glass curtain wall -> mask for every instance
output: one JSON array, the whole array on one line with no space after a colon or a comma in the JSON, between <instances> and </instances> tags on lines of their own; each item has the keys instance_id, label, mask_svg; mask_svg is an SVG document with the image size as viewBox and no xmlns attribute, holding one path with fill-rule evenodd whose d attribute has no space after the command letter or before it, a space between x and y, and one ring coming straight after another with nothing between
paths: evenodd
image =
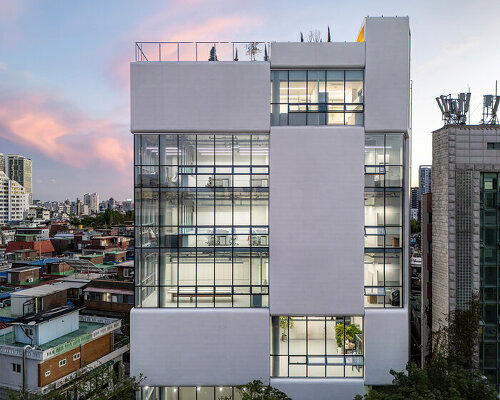
<instances>
[{"instance_id":1,"label":"glass curtain wall","mask_svg":"<svg viewBox=\"0 0 500 400\"><path fill-rule=\"evenodd\" d=\"M500 174L494 173L481 173L480 192L480 203L481 207L480 222L480 290L481 316L484 323L480 337L480 366L484 375L488 378L491 384L496 385L498 392L500 385L498 370L499 361L498 350L499 346L498 325L498 316L500 312L499 301L500 296L499 289L499 276L500 253L498 244L500 240L500 219L499 182Z\"/></svg>"},{"instance_id":2,"label":"glass curtain wall","mask_svg":"<svg viewBox=\"0 0 500 400\"><path fill-rule=\"evenodd\" d=\"M364 70L273 70L271 74L271 126L288 125L363 125L364 95L363 76Z\"/></svg>"},{"instance_id":3,"label":"glass curtain wall","mask_svg":"<svg viewBox=\"0 0 500 400\"><path fill-rule=\"evenodd\" d=\"M403 134L366 134L365 139L365 229L365 307L402 307L402 264L403 194L403 182L404 138Z\"/></svg>"},{"instance_id":4,"label":"glass curtain wall","mask_svg":"<svg viewBox=\"0 0 500 400\"><path fill-rule=\"evenodd\" d=\"M135 176L136 274L136 307L268 307L268 196L269 177L268 164L269 143L268 135L245 135L173 134L147 135L135 135Z\"/></svg>"},{"instance_id":5,"label":"glass curtain wall","mask_svg":"<svg viewBox=\"0 0 500 400\"><path fill-rule=\"evenodd\" d=\"M171 387L141 387L137 396L137 400L208 400L231 399L238 400L242 399L239 390L234 387L220 386L187 386Z\"/></svg>"},{"instance_id":6,"label":"glass curtain wall","mask_svg":"<svg viewBox=\"0 0 500 400\"><path fill-rule=\"evenodd\" d=\"M348 317L294 316L272 316L271 321L271 377L362 377L364 360L363 354L363 318L359 316Z\"/></svg>"}]
</instances>

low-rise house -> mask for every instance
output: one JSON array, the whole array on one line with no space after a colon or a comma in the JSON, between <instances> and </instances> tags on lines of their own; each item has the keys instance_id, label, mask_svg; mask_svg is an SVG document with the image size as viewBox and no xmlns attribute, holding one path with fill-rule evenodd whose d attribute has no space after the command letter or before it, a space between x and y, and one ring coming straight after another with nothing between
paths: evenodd
<instances>
[{"instance_id":1,"label":"low-rise house","mask_svg":"<svg viewBox=\"0 0 500 400\"><path fill-rule=\"evenodd\" d=\"M7 279L7 283L11 284L15 284L30 283L38 281L40 278L40 267L36 266L21 266L23 267L12 268L6 271Z\"/></svg>"},{"instance_id":2,"label":"low-rise house","mask_svg":"<svg viewBox=\"0 0 500 400\"><path fill-rule=\"evenodd\" d=\"M101 280L92 280L84 290L84 297L85 313L123 318L129 314L130 310L134 305L134 285L133 281L124 281L118 280L105 279Z\"/></svg>"},{"instance_id":3,"label":"low-rise house","mask_svg":"<svg viewBox=\"0 0 500 400\"><path fill-rule=\"evenodd\" d=\"M11 293L11 314L14 316L24 316L28 314L41 312L50 310L67 304L69 298L77 300L82 297L83 289L87 284L87 282L76 282L66 281L64 282L57 282L53 284L47 284Z\"/></svg>"},{"instance_id":4,"label":"low-rise house","mask_svg":"<svg viewBox=\"0 0 500 400\"><path fill-rule=\"evenodd\" d=\"M10 390L18 391L22 388L34 393L47 393L53 390L70 386L75 378L98 367L111 368L122 365L123 355L128 349L128 344L115 343L114 331L121 327L121 321L114 319L79 315L79 308L66 306L18 319L15 323L0 330L0 388L6 393Z\"/></svg>"}]
</instances>

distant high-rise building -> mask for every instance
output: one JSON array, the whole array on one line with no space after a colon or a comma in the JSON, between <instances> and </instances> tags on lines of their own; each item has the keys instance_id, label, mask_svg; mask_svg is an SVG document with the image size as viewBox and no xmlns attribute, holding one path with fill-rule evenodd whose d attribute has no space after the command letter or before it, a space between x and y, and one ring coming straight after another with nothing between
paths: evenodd
<instances>
[{"instance_id":1,"label":"distant high-rise building","mask_svg":"<svg viewBox=\"0 0 500 400\"><path fill-rule=\"evenodd\" d=\"M414 209L418 208L419 194L419 188L417 187L413 187L412 189L411 187L410 204L410 209Z\"/></svg>"},{"instance_id":2,"label":"distant high-rise building","mask_svg":"<svg viewBox=\"0 0 500 400\"><path fill-rule=\"evenodd\" d=\"M419 219L420 202L420 188L418 187L413 187L412 189L411 187L410 202L410 218L413 219Z\"/></svg>"},{"instance_id":3,"label":"distant high-rise building","mask_svg":"<svg viewBox=\"0 0 500 400\"><path fill-rule=\"evenodd\" d=\"M13 180L14 180L24 187L25 191L29 196L29 200L31 203L33 194L32 181L32 160L23 156L19 155L10 154L8 157L8 177Z\"/></svg>"},{"instance_id":4,"label":"distant high-rise building","mask_svg":"<svg viewBox=\"0 0 500 400\"><path fill-rule=\"evenodd\" d=\"M98 213L99 211L99 197L98 193L95 192L91 194L88 193L84 195L84 205L88 205L89 207L89 211L92 213Z\"/></svg>"},{"instance_id":5,"label":"distant high-rise building","mask_svg":"<svg viewBox=\"0 0 500 400\"><path fill-rule=\"evenodd\" d=\"M25 191L24 187L17 182L8 178L8 177L4 172L0 171L0 224L4 224L10 221L22 220L24 217L24 212L28 210L29 206L28 194Z\"/></svg>"},{"instance_id":6,"label":"distant high-rise building","mask_svg":"<svg viewBox=\"0 0 500 400\"><path fill-rule=\"evenodd\" d=\"M1 152L0 154L0 172L4 172L4 173L6 172L5 163L5 157Z\"/></svg>"},{"instance_id":7,"label":"distant high-rise building","mask_svg":"<svg viewBox=\"0 0 500 400\"><path fill-rule=\"evenodd\" d=\"M430 165L422 165L420 166L419 167L419 200L420 200L423 194L431 193L432 191L432 166Z\"/></svg>"}]
</instances>

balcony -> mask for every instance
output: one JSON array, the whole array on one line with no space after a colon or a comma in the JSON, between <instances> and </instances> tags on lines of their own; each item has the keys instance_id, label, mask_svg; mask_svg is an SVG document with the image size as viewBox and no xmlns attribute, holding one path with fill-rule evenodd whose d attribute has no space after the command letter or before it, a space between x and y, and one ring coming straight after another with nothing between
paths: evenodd
<instances>
[{"instance_id":1,"label":"balcony","mask_svg":"<svg viewBox=\"0 0 500 400\"><path fill-rule=\"evenodd\" d=\"M270 42L135 42L135 62L145 62L154 61L158 62L167 61L173 62L188 61L196 62L203 61L269 61L270 57Z\"/></svg>"}]
</instances>

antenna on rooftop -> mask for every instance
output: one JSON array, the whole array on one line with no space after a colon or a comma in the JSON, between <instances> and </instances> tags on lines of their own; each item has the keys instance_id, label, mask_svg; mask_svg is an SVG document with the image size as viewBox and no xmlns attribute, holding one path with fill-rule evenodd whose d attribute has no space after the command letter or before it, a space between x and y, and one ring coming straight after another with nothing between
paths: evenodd
<instances>
[{"instance_id":1,"label":"antenna on rooftop","mask_svg":"<svg viewBox=\"0 0 500 400\"><path fill-rule=\"evenodd\" d=\"M466 93L460 93L457 98L452 98L451 94L447 95L442 95L435 98L441 111L443 120L446 125L461 125L466 124L467 120L467 114L469 110L471 93L470 92Z\"/></svg>"},{"instance_id":2,"label":"antenna on rooftop","mask_svg":"<svg viewBox=\"0 0 500 400\"><path fill-rule=\"evenodd\" d=\"M480 124L485 124L496 125L499 123L497 114L500 101L500 96L497 95L497 87L498 81L496 81L495 88L495 95L483 95L483 117Z\"/></svg>"}]
</instances>

